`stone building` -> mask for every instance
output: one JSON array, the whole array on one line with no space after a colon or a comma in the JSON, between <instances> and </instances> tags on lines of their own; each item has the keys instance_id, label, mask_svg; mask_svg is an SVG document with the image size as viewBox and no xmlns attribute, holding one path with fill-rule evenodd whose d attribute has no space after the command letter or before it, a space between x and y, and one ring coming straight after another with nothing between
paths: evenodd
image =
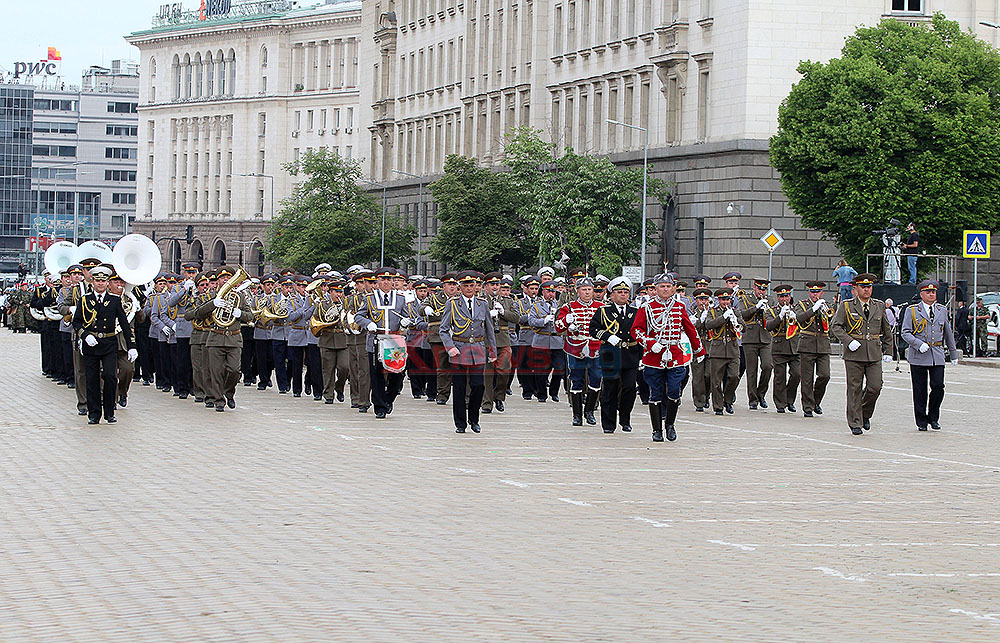
<instances>
[{"instance_id":1,"label":"stone building","mask_svg":"<svg viewBox=\"0 0 1000 643\"><path fill-rule=\"evenodd\" d=\"M282 199L290 195L294 182L281 166L312 149L325 147L350 159L357 155L357 113L359 66L360 1L329 1L302 8L287 0L234 0L187 12L178 3L163 6L149 29L131 34L125 39L140 49L144 73L139 92L139 202L134 231L156 237L168 269L175 269L181 260L200 260L208 268L239 261L254 275L267 268L263 253L266 229ZM188 226L192 227L193 243L184 241Z\"/></svg>"}]
</instances>

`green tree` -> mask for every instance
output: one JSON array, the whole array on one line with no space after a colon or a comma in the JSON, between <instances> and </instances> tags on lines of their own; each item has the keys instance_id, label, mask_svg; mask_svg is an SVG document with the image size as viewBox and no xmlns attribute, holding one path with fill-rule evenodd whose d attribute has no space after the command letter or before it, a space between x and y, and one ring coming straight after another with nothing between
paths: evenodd
<instances>
[{"instance_id":1,"label":"green tree","mask_svg":"<svg viewBox=\"0 0 1000 643\"><path fill-rule=\"evenodd\" d=\"M501 266L521 267L533 263L537 256L537 241L532 237L530 225L517 212L518 192L509 188L505 175L476 165L475 160L457 155L449 155L446 159L443 176L429 187L438 208L439 230L431 245L430 253L433 258L459 269L494 270Z\"/></svg>"},{"instance_id":2,"label":"green tree","mask_svg":"<svg viewBox=\"0 0 1000 643\"><path fill-rule=\"evenodd\" d=\"M874 28L860 28L845 44L841 57L826 63L803 61L798 69L802 77L779 108L777 133L771 140L771 164L778 169L789 204L807 226L824 231L851 261L861 265L864 253L882 250L872 231L886 227L892 217L915 222L921 235L921 247L930 252L955 253L960 247L961 231L966 228L995 229L1000 221L1000 53L936 13L929 28L887 19Z\"/></svg>"},{"instance_id":3,"label":"green tree","mask_svg":"<svg viewBox=\"0 0 1000 643\"><path fill-rule=\"evenodd\" d=\"M519 186L524 196L520 203L521 210L538 237L540 258L547 263L559 258L564 250L571 258L571 263L592 266L596 271L608 274L620 274L622 265L639 259L642 217L638 203L641 199L643 167L618 169L608 158L576 154L569 148L561 158L551 159L552 146L541 141L539 130L522 129L509 139L506 150L512 184ZM649 176L647 194L662 204L667 200L667 184L663 181ZM656 238L656 224L647 219L647 241Z\"/></svg>"},{"instance_id":4,"label":"green tree","mask_svg":"<svg viewBox=\"0 0 1000 643\"><path fill-rule=\"evenodd\" d=\"M308 273L317 263L328 262L335 266L346 267L355 263L369 263L379 260L381 251L382 205L361 187L362 173L358 162L345 159L325 149L307 152L300 160L282 166L290 175L305 178L295 186L292 196L282 201L281 213L270 223L267 235L267 256L274 263ZM414 226L404 225L395 214L387 213L385 228L385 262L395 265L413 256L412 246L416 233Z\"/></svg>"}]
</instances>

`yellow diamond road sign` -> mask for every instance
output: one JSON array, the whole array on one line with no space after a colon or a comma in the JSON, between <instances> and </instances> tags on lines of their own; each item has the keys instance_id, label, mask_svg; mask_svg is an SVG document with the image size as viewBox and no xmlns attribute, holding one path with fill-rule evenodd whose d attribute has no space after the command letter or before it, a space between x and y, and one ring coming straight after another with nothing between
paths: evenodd
<instances>
[{"instance_id":1,"label":"yellow diamond road sign","mask_svg":"<svg viewBox=\"0 0 1000 643\"><path fill-rule=\"evenodd\" d=\"M990 231L978 230L964 230L964 248L963 256L966 258L977 258L990 259Z\"/></svg>"},{"instance_id":2,"label":"yellow diamond road sign","mask_svg":"<svg viewBox=\"0 0 1000 643\"><path fill-rule=\"evenodd\" d=\"M769 252L774 251L778 246L782 244L784 240L776 230L772 228L760 238L761 242L767 247Z\"/></svg>"}]
</instances>

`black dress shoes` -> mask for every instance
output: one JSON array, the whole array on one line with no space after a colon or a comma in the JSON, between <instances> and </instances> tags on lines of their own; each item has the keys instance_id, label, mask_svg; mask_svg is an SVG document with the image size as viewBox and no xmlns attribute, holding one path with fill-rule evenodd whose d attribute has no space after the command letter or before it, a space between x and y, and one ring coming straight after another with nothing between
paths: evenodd
<instances>
[{"instance_id":1,"label":"black dress shoes","mask_svg":"<svg viewBox=\"0 0 1000 643\"><path fill-rule=\"evenodd\" d=\"M864 431L860 428L855 427L851 427L851 430L852 434L857 435L862 435Z\"/></svg>"},{"instance_id":2,"label":"black dress shoes","mask_svg":"<svg viewBox=\"0 0 1000 643\"><path fill-rule=\"evenodd\" d=\"M184 400L188 399L189 395L188 393L183 393L178 396L180 400L181 399Z\"/></svg>"},{"instance_id":3,"label":"black dress shoes","mask_svg":"<svg viewBox=\"0 0 1000 643\"><path fill-rule=\"evenodd\" d=\"M557 403L559 402L559 398L558 395L552 395L551 398L553 402Z\"/></svg>"},{"instance_id":4,"label":"black dress shoes","mask_svg":"<svg viewBox=\"0 0 1000 643\"><path fill-rule=\"evenodd\" d=\"M461 426L457 427L455 432L458 433L462 434L466 433L466 428Z\"/></svg>"},{"instance_id":5,"label":"black dress shoes","mask_svg":"<svg viewBox=\"0 0 1000 643\"><path fill-rule=\"evenodd\" d=\"M652 441L657 442L663 442L664 440L663 433L662 429L657 428L653 430L652 435Z\"/></svg>"},{"instance_id":6,"label":"black dress shoes","mask_svg":"<svg viewBox=\"0 0 1000 643\"><path fill-rule=\"evenodd\" d=\"M334 399L326 399L325 402L325 404L334 404Z\"/></svg>"},{"instance_id":7,"label":"black dress shoes","mask_svg":"<svg viewBox=\"0 0 1000 643\"><path fill-rule=\"evenodd\" d=\"M824 413L823 412L822 408L818 405L816 405L814 411L815 415L821 415Z\"/></svg>"},{"instance_id":8,"label":"black dress shoes","mask_svg":"<svg viewBox=\"0 0 1000 643\"><path fill-rule=\"evenodd\" d=\"M67 384L67 388L71 389L75 389L75 384L74 382L70 382L68 383Z\"/></svg>"},{"instance_id":9,"label":"black dress shoes","mask_svg":"<svg viewBox=\"0 0 1000 643\"><path fill-rule=\"evenodd\" d=\"M593 412L585 412L584 417L588 425L596 425L597 423L596 418Z\"/></svg>"},{"instance_id":10,"label":"black dress shoes","mask_svg":"<svg viewBox=\"0 0 1000 643\"><path fill-rule=\"evenodd\" d=\"M933 420L930 424L930 428L933 430L938 431L942 428L941 427L939 423Z\"/></svg>"},{"instance_id":11,"label":"black dress shoes","mask_svg":"<svg viewBox=\"0 0 1000 643\"><path fill-rule=\"evenodd\" d=\"M572 421L572 426L582 426L583 422L583 418L580 416L573 416Z\"/></svg>"},{"instance_id":12,"label":"black dress shoes","mask_svg":"<svg viewBox=\"0 0 1000 643\"><path fill-rule=\"evenodd\" d=\"M360 405L356 404L351 404L350 408L352 409L356 409L360 408Z\"/></svg>"},{"instance_id":13,"label":"black dress shoes","mask_svg":"<svg viewBox=\"0 0 1000 643\"><path fill-rule=\"evenodd\" d=\"M387 414L383 411L377 411L374 416L378 419L385 419Z\"/></svg>"},{"instance_id":14,"label":"black dress shoes","mask_svg":"<svg viewBox=\"0 0 1000 643\"><path fill-rule=\"evenodd\" d=\"M205 400L204 404L206 408L212 408L216 406L214 402L213 401Z\"/></svg>"},{"instance_id":15,"label":"black dress shoes","mask_svg":"<svg viewBox=\"0 0 1000 643\"><path fill-rule=\"evenodd\" d=\"M218 412L224 412L225 410L225 405L221 403L217 403L216 405L215 403L215 410Z\"/></svg>"},{"instance_id":16,"label":"black dress shoes","mask_svg":"<svg viewBox=\"0 0 1000 643\"><path fill-rule=\"evenodd\" d=\"M204 398L202 397L195 397L194 400L197 403L202 403L204 402Z\"/></svg>"},{"instance_id":17,"label":"black dress shoes","mask_svg":"<svg viewBox=\"0 0 1000 643\"><path fill-rule=\"evenodd\" d=\"M226 399L226 404L230 409L234 409L236 408L236 404L234 398L230 397Z\"/></svg>"},{"instance_id":18,"label":"black dress shoes","mask_svg":"<svg viewBox=\"0 0 1000 643\"><path fill-rule=\"evenodd\" d=\"M917 425L917 430L920 431L928 431L928 427L926 426L921 425Z\"/></svg>"},{"instance_id":19,"label":"black dress shoes","mask_svg":"<svg viewBox=\"0 0 1000 643\"><path fill-rule=\"evenodd\" d=\"M749 409L752 410L757 410L758 408L758 404L756 403L750 403L749 405Z\"/></svg>"},{"instance_id":20,"label":"black dress shoes","mask_svg":"<svg viewBox=\"0 0 1000 643\"><path fill-rule=\"evenodd\" d=\"M481 432L481 426L477 423L473 423L470 428L473 432L477 434Z\"/></svg>"},{"instance_id":21,"label":"black dress shoes","mask_svg":"<svg viewBox=\"0 0 1000 643\"><path fill-rule=\"evenodd\" d=\"M615 430L614 428L607 429L609 428L604 428L603 431L606 434L612 434L616 431Z\"/></svg>"},{"instance_id":22,"label":"black dress shoes","mask_svg":"<svg viewBox=\"0 0 1000 643\"><path fill-rule=\"evenodd\" d=\"M360 413L367 413L370 407L370 405L362 405L358 407L359 414Z\"/></svg>"},{"instance_id":23,"label":"black dress shoes","mask_svg":"<svg viewBox=\"0 0 1000 643\"><path fill-rule=\"evenodd\" d=\"M297 398L301 398L302 394L300 393L295 393L294 392L293 397Z\"/></svg>"},{"instance_id":24,"label":"black dress shoes","mask_svg":"<svg viewBox=\"0 0 1000 643\"><path fill-rule=\"evenodd\" d=\"M760 408L765 409L769 408L768 407L766 400L760 398L759 402Z\"/></svg>"},{"instance_id":25,"label":"black dress shoes","mask_svg":"<svg viewBox=\"0 0 1000 643\"><path fill-rule=\"evenodd\" d=\"M481 413L486 414L491 414L493 409L492 410L492 405L488 406L481 407Z\"/></svg>"},{"instance_id":26,"label":"black dress shoes","mask_svg":"<svg viewBox=\"0 0 1000 643\"><path fill-rule=\"evenodd\" d=\"M695 407L696 412L704 412L704 407L698 406Z\"/></svg>"},{"instance_id":27,"label":"black dress shoes","mask_svg":"<svg viewBox=\"0 0 1000 643\"><path fill-rule=\"evenodd\" d=\"M633 430L632 429L631 425L621 425L620 429L624 432L630 432Z\"/></svg>"},{"instance_id":28,"label":"black dress shoes","mask_svg":"<svg viewBox=\"0 0 1000 643\"><path fill-rule=\"evenodd\" d=\"M436 399L436 404L441 405L445 405L447 404L447 400L440 399Z\"/></svg>"},{"instance_id":29,"label":"black dress shoes","mask_svg":"<svg viewBox=\"0 0 1000 643\"><path fill-rule=\"evenodd\" d=\"M714 411L715 415L720 416L724 415L723 414L723 410L719 409Z\"/></svg>"},{"instance_id":30,"label":"black dress shoes","mask_svg":"<svg viewBox=\"0 0 1000 643\"><path fill-rule=\"evenodd\" d=\"M99 424L99 419L93 418L89 419L88 420L88 424L93 425Z\"/></svg>"},{"instance_id":31,"label":"black dress shoes","mask_svg":"<svg viewBox=\"0 0 1000 643\"><path fill-rule=\"evenodd\" d=\"M117 419L113 416L111 416L106 418L106 423L111 424L117 423Z\"/></svg>"},{"instance_id":32,"label":"black dress shoes","mask_svg":"<svg viewBox=\"0 0 1000 643\"><path fill-rule=\"evenodd\" d=\"M319 401L323 399L323 397L320 393L320 395L314 395L313 397L314 401Z\"/></svg>"},{"instance_id":33,"label":"black dress shoes","mask_svg":"<svg viewBox=\"0 0 1000 643\"><path fill-rule=\"evenodd\" d=\"M728 404L726 405L725 406L725 410L727 414L733 415L734 413L734 409L732 405L733 404Z\"/></svg>"},{"instance_id":34,"label":"black dress shoes","mask_svg":"<svg viewBox=\"0 0 1000 643\"><path fill-rule=\"evenodd\" d=\"M786 412L784 407L777 407L776 409L777 413L783 414Z\"/></svg>"},{"instance_id":35,"label":"black dress shoes","mask_svg":"<svg viewBox=\"0 0 1000 643\"><path fill-rule=\"evenodd\" d=\"M336 396L338 402L344 402L344 396L343 392L338 392Z\"/></svg>"},{"instance_id":36,"label":"black dress shoes","mask_svg":"<svg viewBox=\"0 0 1000 643\"><path fill-rule=\"evenodd\" d=\"M495 405L497 412L501 413L505 412L505 406L503 401L497 401L496 400Z\"/></svg>"},{"instance_id":37,"label":"black dress shoes","mask_svg":"<svg viewBox=\"0 0 1000 643\"><path fill-rule=\"evenodd\" d=\"M871 426L870 421L868 420L864 420L863 425L863 429L866 430L870 430Z\"/></svg>"},{"instance_id":38,"label":"black dress shoes","mask_svg":"<svg viewBox=\"0 0 1000 643\"><path fill-rule=\"evenodd\" d=\"M790 404L786 407L788 411L794 413L798 411L794 405L794 404Z\"/></svg>"},{"instance_id":39,"label":"black dress shoes","mask_svg":"<svg viewBox=\"0 0 1000 643\"><path fill-rule=\"evenodd\" d=\"M666 439L669 441L675 441L677 436L676 437L675 427L672 425L666 425Z\"/></svg>"},{"instance_id":40,"label":"black dress shoes","mask_svg":"<svg viewBox=\"0 0 1000 643\"><path fill-rule=\"evenodd\" d=\"M803 416L809 418L809 417L813 417L813 412L809 411L805 411L803 414Z\"/></svg>"},{"instance_id":41,"label":"black dress shoes","mask_svg":"<svg viewBox=\"0 0 1000 643\"><path fill-rule=\"evenodd\" d=\"M125 396L121 396L118 400L118 405L123 408L127 407L127 397Z\"/></svg>"},{"instance_id":42,"label":"black dress shoes","mask_svg":"<svg viewBox=\"0 0 1000 643\"><path fill-rule=\"evenodd\" d=\"M85 409L78 409L78 415L82 416L86 416L87 414L87 410Z\"/></svg>"}]
</instances>

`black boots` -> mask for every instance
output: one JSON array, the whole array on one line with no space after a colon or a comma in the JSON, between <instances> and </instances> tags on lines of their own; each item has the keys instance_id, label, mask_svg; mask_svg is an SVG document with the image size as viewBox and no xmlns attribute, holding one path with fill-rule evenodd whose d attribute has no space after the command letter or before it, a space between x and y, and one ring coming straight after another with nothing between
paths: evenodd
<instances>
[{"instance_id":1,"label":"black boots","mask_svg":"<svg viewBox=\"0 0 1000 643\"><path fill-rule=\"evenodd\" d=\"M652 440L655 442L662 442L664 438L663 437L661 407L661 403L654 403L650 402L648 406L652 428Z\"/></svg>"},{"instance_id":2,"label":"black boots","mask_svg":"<svg viewBox=\"0 0 1000 643\"><path fill-rule=\"evenodd\" d=\"M577 392L572 392L569 394L571 402L573 416L572 423L573 426L582 426L583 422L583 393Z\"/></svg>"},{"instance_id":3,"label":"black boots","mask_svg":"<svg viewBox=\"0 0 1000 643\"><path fill-rule=\"evenodd\" d=\"M600 394L600 390L588 389L586 393L586 398L584 410L584 417L588 425L596 425L597 421L594 414Z\"/></svg>"},{"instance_id":4,"label":"black boots","mask_svg":"<svg viewBox=\"0 0 1000 643\"><path fill-rule=\"evenodd\" d=\"M665 406L664 421L666 433L666 438L668 441L672 441L676 440L676 434L674 424L680 404L680 400L672 400L668 398L664 401Z\"/></svg>"}]
</instances>

